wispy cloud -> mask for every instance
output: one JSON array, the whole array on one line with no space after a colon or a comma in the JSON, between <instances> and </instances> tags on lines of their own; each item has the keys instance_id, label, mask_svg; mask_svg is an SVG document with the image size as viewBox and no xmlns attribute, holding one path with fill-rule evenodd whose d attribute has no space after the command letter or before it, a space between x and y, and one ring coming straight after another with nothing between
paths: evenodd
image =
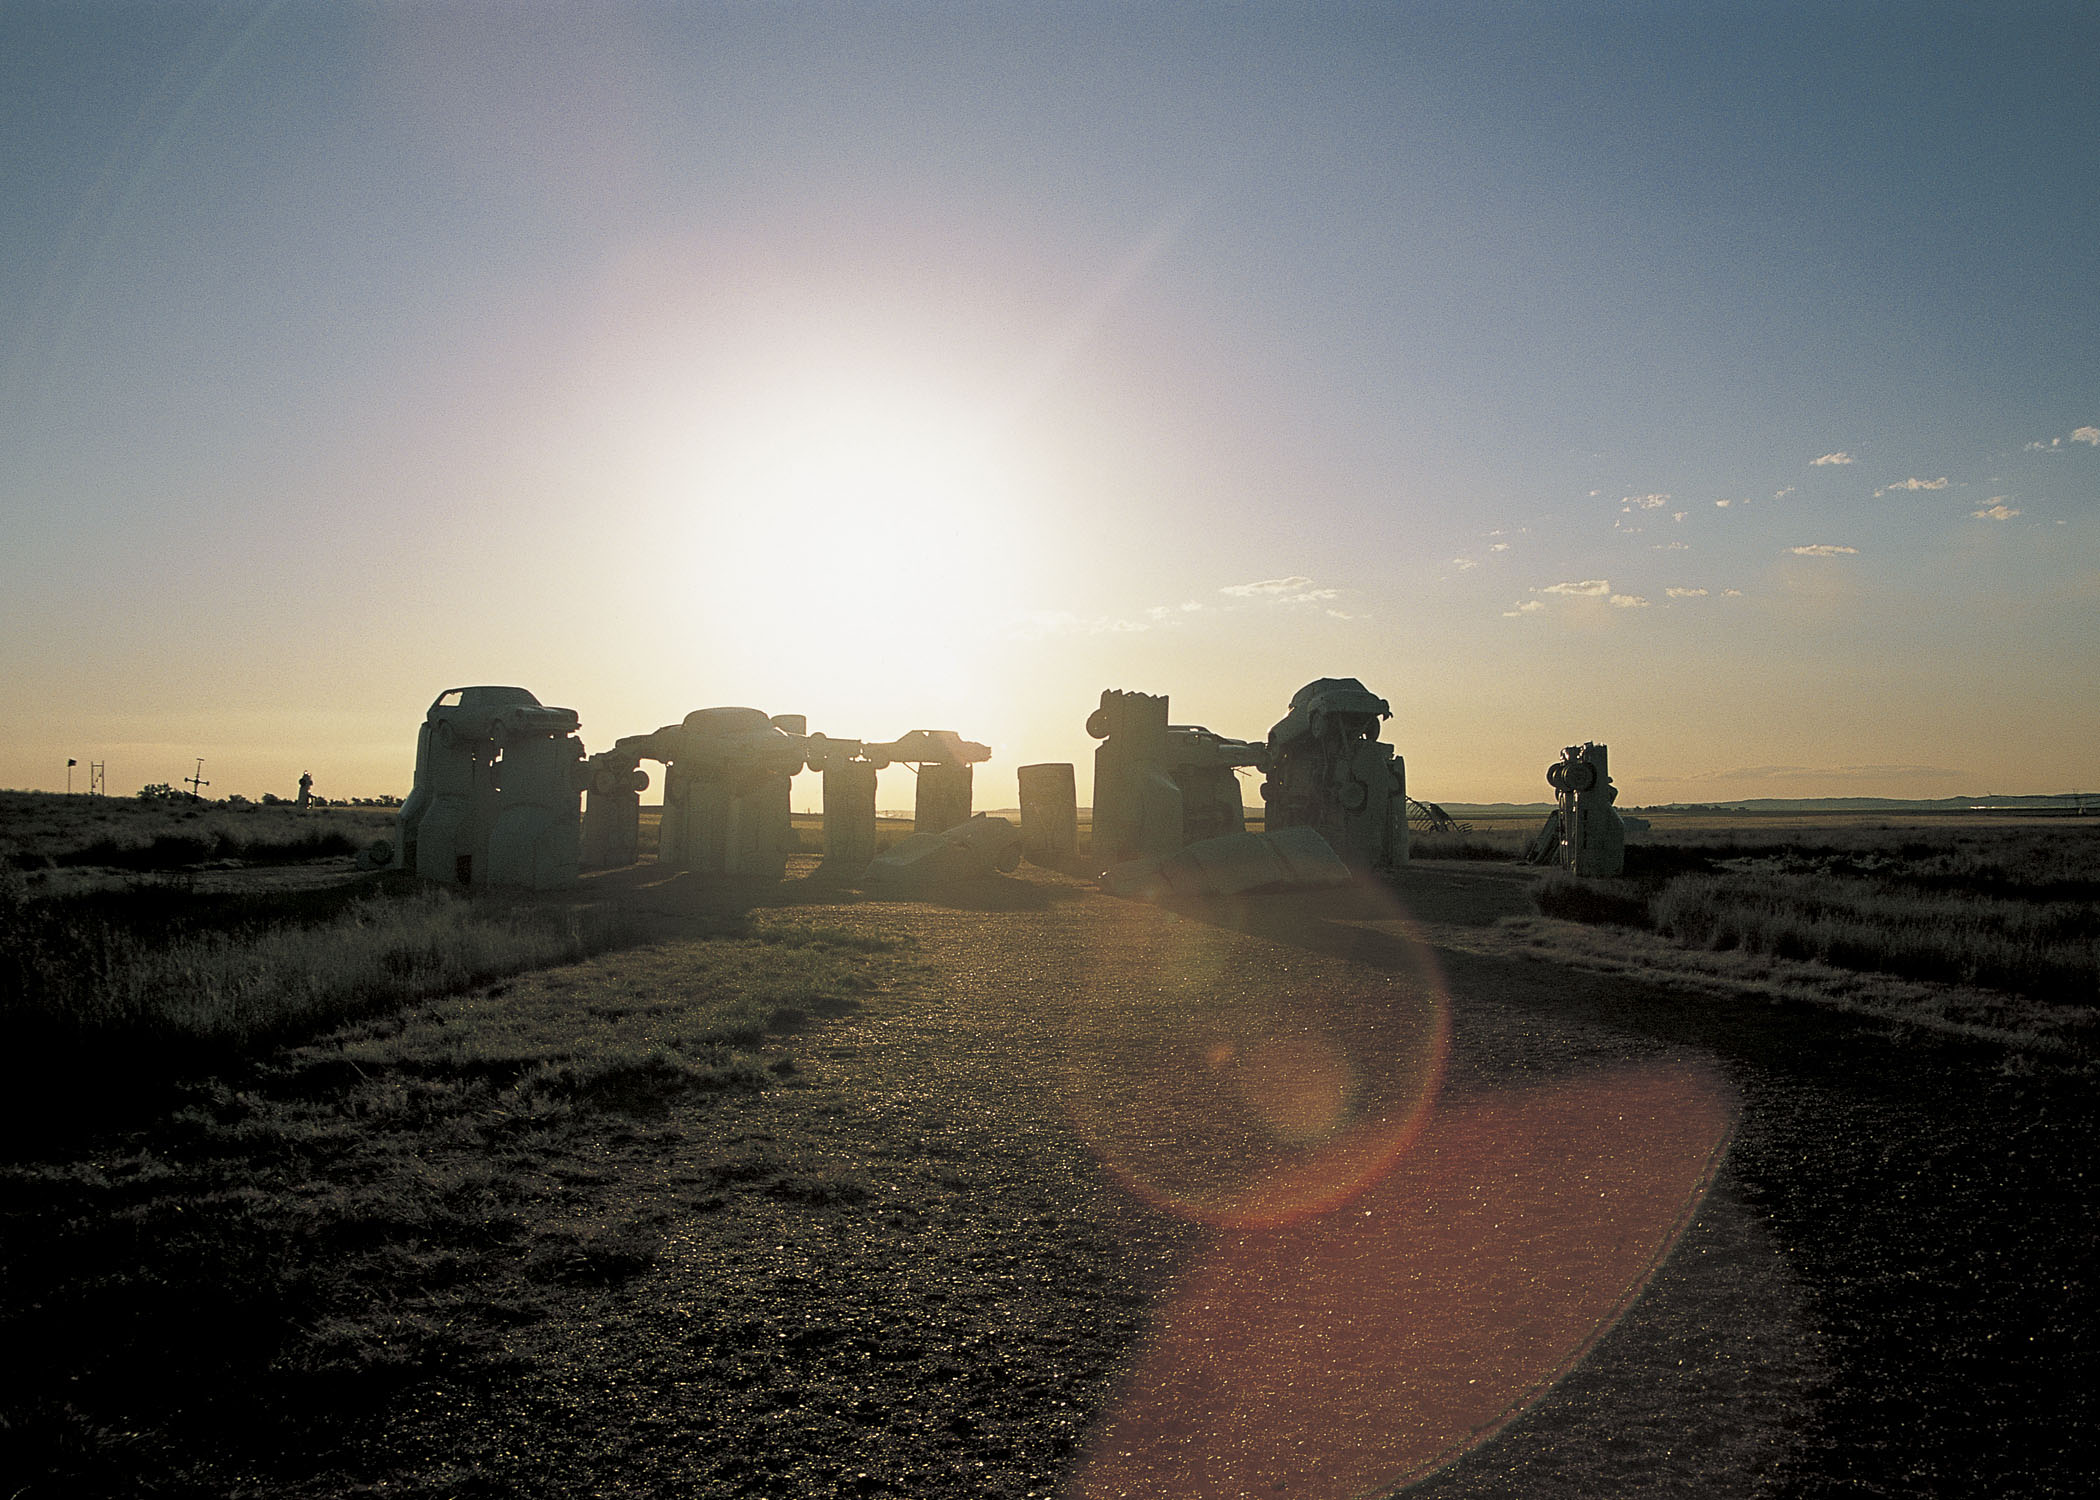
<instances>
[{"instance_id":1,"label":"wispy cloud","mask_svg":"<svg viewBox=\"0 0 2100 1500\"><path fill-rule=\"evenodd\" d=\"M1660 508L1671 500L1671 494L1649 494L1636 496L1623 496L1621 503L1622 511L1651 510Z\"/></svg>"},{"instance_id":2,"label":"wispy cloud","mask_svg":"<svg viewBox=\"0 0 2100 1500\"><path fill-rule=\"evenodd\" d=\"M1703 588L1691 588L1667 587L1665 592L1668 597L1680 599L1706 597L1710 591Z\"/></svg>"},{"instance_id":3,"label":"wispy cloud","mask_svg":"<svg viewBox=\"0 0 2100 1500\"><path fill-rule=\"evenodd\" d=\"M1285 578L1269 579L1222 587L1218 592L1231 597L1266 602L1291 604L1324 602L1339 597L1339 589L1317 587L1309 577L1295 575Z\"/></svg>"},{"instance_id":4,"label":"wispy cloud","mask_svg":"<svg viewBox=\"0 0 2100 1500\"><path fill-rule=\"evenodd\" d=\"M1511 609L1503 612L1504 618L1512 618L1540 612L1546 607L1543 601L1534 599L1517 602Z\"/></svg>"},{"instance_id":5,"label":"wispy cloud","mask_svg":"<svg viewBox=\"0 0 2100 1500\"><path fill-rule=\"evenodd\" d=\"M2027 443L2024 450L2031 452L2061 450L2066 441L2076 444L2084 444L2100 448L2100 426L2088 426L2077 427L2068 436Z\"/></svg>"},{"instance_id":6,"label":"wispy cloud","mask_svg":"<svg viewBox=\"0 0 2100 1500\"><path fill-rule=\"evenodd\" d=\"M1948 489L1950 480L1943 476L1935 479L1929 480L1912 477L1896 483L1876 489L1873 495L1878 498L1895 491L1936 491Z\"/></svg>"},{"instance_id":7,"label":"wispy cloud","mask_svg":"<svg viewBox=\"0 0 2100 1500\"><path fill-rule=\"evenodd\" d=\"M1811 461L1811 466L1849 465L1855 462L1854 456L1845 451L1837 451L1819 456Z\"/></svg>"},{"instance_id":8,"label":"wispy cloud","mask_svg":"<svg viewBox=\"0 0 2100 1500\"><path fill-rule=\"evenodd\" d=\"M1615 592L1607 579L1586 579L1578 581L1565 581L1533 589L1532 594L1601 599L1612 608L1629 609L1649 607L1650 601L1642 595ZM1514 606L1506 615L1534 613L1546 607L1542 599L1532 599Z\"/></svg>"},{"instance_id":9,"label":"wispy cloud","mask_svg":"<svg viewBox=\"0 0 2100 1500\"><path fill-rule=\"evenodd\" d=\"M1511 544L1506 542L1495 542L1490 544L1488 550L1491 552L1502 552L1510 550Z\"/></svg>"},{"instance_id":10,"label":"wispy cloud","mask_svg":"<svg viewBox=\"0 0 2100 1500\"><path fill-rule=\"evenodd\" d=\"M1674 551L1691 550L1690 545L1681 541L1672 541L1664 543L1651 544L1651 550L1661 550Z\"/></svg>"},{"instance_id":11,"label":"wispy cloud","mask_svg":"<svg viewBox=\"0 0 2100 1500\"><path fill-rule=\"evenodd\" d=\"M1728 588L1723 591L1723 597L1743 597L1743 591L1735 588Z\"/></svg>"},{"instance_id":12,"label":"wispy cloud","mask_svg":"<svg viewBox=\"0 0 2100 1500\"><path fill-rule=\"evenodd\" d=\"M1477 561L1471 558L1462 556L1451 559L1451 565L1461 571L1470 571L1478 566Z\"/></svg>"},{"instance_id":13,"label":"wispy cloud","mask_svg":"<svg viewBox=\"0 0 2100 1500\"><path fill-rule=\"evenodd\" d=\"M1846 555L1856 555L1858 549L1850 546L1827 544L1810 544L1812 545L1795 546L1789 549L1795 555L1823 557Z\"/></svg>"},{"instance_id":14,"label":"wispy cloud","mask_svg":"<svg viewBox=\"0 0 2100 1500\"><path fill-rule=\"evenodd\" d=\"M2005 521L2023 514L2018 508L2011 507L2003 503L2008 497L1998 496L1992 498L1993 503L1984 508L1971 512L1972 518Z\"/></svg>"},{"instance_id":15,"label":"wispy cloud","mask_svg":"<svg viewBox=\"0 0 2100 1500\"><path fill-rule=\"evenodd\" d=\"M1714 501L1715 507L1725 509L1737 505L1748 505L1751 501L1746 497L1741 499L1729 498L1719 498Z\"/></svg>"},{"instance_id":16,"label":"wispy cloud","mask_svg":"<svg viewBox=\"0 0 2100 1500\"><path fill-rule=\"evenodd\" d=\"M1786 496L1796 492L1796 487L1788 486L1775 491L1773 499L1784 499Z\"/></svg>"}]
</instances>

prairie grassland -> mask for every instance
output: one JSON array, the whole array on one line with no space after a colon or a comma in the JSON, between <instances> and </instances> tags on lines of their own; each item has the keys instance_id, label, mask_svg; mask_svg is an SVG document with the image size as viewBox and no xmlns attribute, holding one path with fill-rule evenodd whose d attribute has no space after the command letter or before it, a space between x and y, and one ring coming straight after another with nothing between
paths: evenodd
<instances>
[{"instance_id":1,"label":"prairie grassland","mask_svg":"<svg viewBox=\"0 0 2100 1500\"><path fill-rule=\"evenodd\" d=\"M142 1131L97 1130L92 1149L27 1150L18 1138L0 1158L0 1345L0 1469L36 1495L285 1493L286 1477L359 1461L347 1438L408 1389L422 1390L417 1406L489 1388L534 1359L535 1341L571 1307L648 1271L673 1220L694 1214L725 1184L702 1170L671 1180L681 1100L707 1109L793 1072L792 1033L914 973L906 944L761 917L735 930L589 959L389 1010L233 1071L185 1081L172 1111ZM795 1203L853 1202L869 1189L850 1173L778 1172L735 1156L716 1175Z\"/></svg>"},{"instance_id":2,"label":"prairie grassland","mask_svg":"<svg viewBox=\"0 0 2100 1500\"><path fill-rule=\"evenodd\" d=\"M1470 831L1445 833L1412 833L1409 842L1410 859L1453 860L1513 860L1519 858L1534 829L1499 824L1487 825L1475 824Z\"/></svg>"},{"instance_id":3,"label":"prairie grassland","mask_svg":"<svg viewBox=\"0 0 2100 1500\"><path fill-rule=\"evenodd\" d=\"M415 998L451 993L518 972L580 958L634 940L634 925L597 909L475 898L427 883L392 879L300 901L201 897L171 883L71 898L30 899L21 875L0 871L0 1033L19 1045L132 1052L168 1045L239 1050L332 1026Z\"/></svg>"},{"instance_id":4,"label":"prairie grassland","mask_svg":"<svg viewBox=\"0 0 2100 1500\"><path fill-rule=\"evenodd\" d=\"M248 864L295 862L354 853L375 839L392 836L394 809L332 806L303 813L290 806L72 796L0 791L0 865L35 873L57 868L100 867L130 871L168 870L212 860L230 860Z\"/></svg>"},{"instance_id":5,"label":"prairie grassland","mask_svg":"<svg viewBox=\"0 0 2100 1500\"><path fill-rule=\"evenodd\" d=\"M1734 948L1786 958L1819 960L1833 965L2001 989L2048 1001L2100 1003L2100 907L2089 900L2057 900L1920 888L1916 881L1745 872L1675 877L1645 903L1654 930L1683 944L1717 950Z\"/></svg>"},{"instance_id":6,"label":"prairie grassland","mask_svg":"<svg viewBox=\"0 0 2100 1500\"><path fill-rule=\"evenodd\" d=\"M1533 895L1540 912L1569 921L1644 930L1686 953L1739 958L1766 979L1775 963L1952 987L1931 1003L1949 1011L1932 1025L2076 1054L2090 1050L2100 1023L2100 825L2089 820L1949 821L1930 823L1857 822L1832 826L1660 829L1630 848L1626 878L1582 881L1556 873L1543 879ZM1898 1002L1843 1001L1896 1018L1920 1011L1917 994ZM1833 988L1804 972L1809 988Z\"/></svg>"}]
</instances>

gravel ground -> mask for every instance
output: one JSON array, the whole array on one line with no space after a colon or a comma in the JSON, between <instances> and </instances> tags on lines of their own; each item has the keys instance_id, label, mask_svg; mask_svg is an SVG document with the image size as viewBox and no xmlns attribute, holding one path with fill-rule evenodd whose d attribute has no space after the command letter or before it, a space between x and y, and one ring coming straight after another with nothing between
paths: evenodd
<instances>
[{"instance_id":1,"label":"gravel ground","mask_svg":"<svg viewBox=\"0 0 2100 1500\"><path fill-rule=\"evenodd\" d=\"M1160 912L1035 874L954 903L863 903L802 909L799 918L915 936L931 973L919 994L882 997L811 1035L797 1083L690 1123L673 1177L684 1204L655 1268L563 1326L537 1330L523 1376L473 1407L423 1413L420 1436L450 1464L424 1481L508 1493L1013 1495L1160 1493L1116 1486L1099 1461L1154 1326L1224 1232L1128 1191L1130 1162L1108 1171L1073 1101L1094 1005L1233 1004L1269 984L1390 1003L1395 982L1448 994L1450 1033L1442 1096L1448 1108L1646 1062L1693 1059L1731 1090L1741 1109L1731 1148L1682 1238L1623 1318L1487 1442L1460 1450L1419 1492L1437 1497L1633 1494L2069 1494L2082 1488L2076 1450L2091 1417L2081 1372L2091 1356L2091 1120L2082 1079L2002 1075L1996 1053L1897 1044L1848 1020L1759 1002L1736 1006L1467 949L1496 918L1522 910L1522 878L1423 867L1401 882L1403 911L1275 899L1226 912ZM837 1192L781 1193L780 1181L844 1184ZM1239 1492L1186 1474L1190 1494Z\"/></svg>"},{"instance_id":2,"label":"gravel ground","mask_svg":"<svg viewBox=\"0 0 2100 1500\"><path fill-rule=\"evenodd\" d=\"M2090 1083L1979 1048L1901 1043L1854 1019L1753 999L1737 1003L1529 960L1490 941L1497 919L1526 911L1523 874L1424 865L1385 897L1268 899L1229 909L1160 911L1035 872L939 900L829 902L808 882L786 888L792 920L913 937L922 973L795 1037L796 1073L757 1094L676 1101L663 1114L608 1127L583 1155L556 1164L595 1222L658 1225L661 1239L628 1275L579 1279L557 1316L516 1330L495 1366L408 1383L378 1414L348 1414L324 1451L228 1465L219 1493L558 1496L904 1495L925 1497L1383 1493L1410 1476L1435 1500L1514 1495L2050 1495L2083 1493L2093 1337ZM1287 1318L1327 1249L1357 1242L1351 1216L1388 1201L1418 1217L1341 1285L1349 1337L1294 1342L1292 1382L1271 1378L1292 1330L1196 1369L1189 1342L1257 1307ZM1411 1430L1389 1453L1378 1437L1351 1487L1242 1482L1249 1473L1318 1473L1362 1417L1389 1418L1426 1310L1434 1311L1452 1377L1385 1426ZM1635 1182L1624 1164L1654 1163L1655 1204L1610 1197L1584 1217L1543 1178ZM632 875L599 888L675 922L707 904L684 884ZM1420 1146L1377 1186L1346 1147L1386 1139ZM1511 1162L1506 1199L1453 1141L1464 1126ZM1514 1374L1519 1397L1466 1404L1467 1360ZM1180 1478L1167 1488L1128 1456L1164 1425ZM1268 1213L1264 1172L1308 1161L1283 1212ZM1172 1023L1185 1031L1183 1053L1117 1045ZM1521 1265L1467 1271L1480 1245L1511 1246ZM1676 1120L1691 1150L1659 1156L1655 1122ZM1253 1453L1244 1463L1204 1458L1220 1432ZM1609 1111L1660 1079L1647 1114ZM1393 1186L1432 1164L1441 1175L1410 1197ZM1434 1188L1476 1218L1427 1214ZM1482 1134L1493 1121L1532 1121L1532 1136ZM1238 1090L1176 1083L1208 1067Z\"/></svg>"}]
</instances>

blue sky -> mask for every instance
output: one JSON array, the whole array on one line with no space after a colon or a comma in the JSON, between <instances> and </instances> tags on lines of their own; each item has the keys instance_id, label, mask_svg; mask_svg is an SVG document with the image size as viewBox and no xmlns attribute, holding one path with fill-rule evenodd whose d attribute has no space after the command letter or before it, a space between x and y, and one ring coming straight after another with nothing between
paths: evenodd
<instances>
[{"instance_id":1,"label":"blue sky","mask_svg":"<svg viewBox=\"0 0 2100 1500\"><path fill-rule=\"evenodd\" d=\"M939 724L994 744L979 804L1009 801L1014 764L1089 759L1082 721L1103 686L1172 693L1176 718L1258 738L1307 679L1354 674L1391 700L1414 792L1444 800L1535 799L1559 745L1604 739L1626 799L2063 790L2095 782L2100 576L2100 18L2090 6L1237 6L227 6L0 4L0 706L0 785L61 786L65 757L107 760L117 789L184 774L201 754L218 790L288 791L302 768L337 795L405 790L421 709L444 686L513 681L582 713L589 745L735 701L870 739Z\"/></svg>"}]
</instances>

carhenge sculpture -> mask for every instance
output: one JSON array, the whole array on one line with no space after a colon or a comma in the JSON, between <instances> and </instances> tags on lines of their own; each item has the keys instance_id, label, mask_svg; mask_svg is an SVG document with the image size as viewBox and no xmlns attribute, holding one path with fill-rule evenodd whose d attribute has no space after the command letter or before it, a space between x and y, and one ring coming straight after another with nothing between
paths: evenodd
<instances>
[{"instance_id":1,"label":"carhenge sculpture","mask_svg":"<svg viewBox=\"0 0 2100 1500\"><path fill-rule=\"evenodd\" d=\"M447 690L431 705L419 735L415 786L401 813L395 865L435 880L554 889L576 884L581 868L632 865L639 855L640 795L651 783L640 762L658 760L665 778L658 861L706 875L778 881L797 840L791 821L790 780L806 766L823 776L825 858L819 875L858 881L875 858L876 774L895 762L918 774L914 833L950 837L933 865L1007 870L1024 845L1038 863L1068 864L1076 854L1076 810L1070 766L1044 765L1021 768L1022 829L971 816L973 766L989 758L989 747L947 730L916 730L889 742L868 742L808 733L806 717L735 706L703 709L648 734L626 737L585 761L575 711L544 706L522 687L479 686ZM1091 866L1161 859L1192 845L1246 837L1239 771L1263 770L1268 832L1306 829L1351 864L1381 868L1408 858L1404 763L1378 736L1390 707L1353 679L1321 679L1302 688L1264 743L1232 739L1200 726L1169 723L1167 697L1107 689L1086 727L1098 739Z\"/></svg>"},{"instance_id":2,"label":"carhenge sculpture","mask_svg":"<svg viewBox=\"0 0 2100 1500\"><path fill-rule=\"evenodd\" d=\"M399 815L394 866L427 878L476 885L511 885L546 891L576 884L579 869L578 800L586 779L575 711L542 706L530 691L518 687L474 686L446 690L431 705L418 735L414 786Z\"/></svg>"},{"instance_id":3,"label":"carhenge sculpture","mask_svg":"<svg viewBox=\"0 0 2100 1500\"><path fill-rule=\"evenodd\" d=\"M805 765L806 722L798 715L770 716L755 708L727 707L698 710L649 734L624 737L592 760L616 789L600 814L608 826L617 821L618 832L587 838L594 850L627 844L627 795L618 791L623 769L632 785L641 759L654 760L664 765L664 795L658 857L663 865L715 875L777 880L784 874L787 855L793 844L790 801L791 778ZM595 794L585 816L588 825L597 809ZM638 831L639 801L636 795L631 812Z\"/></svg>"},{"instance_id":4,"label":"carhenge sculpture","mask_svg":"<svg viewBox=\"0 0 2100 1500\"><path fill-rule=\"evenodd\" d=\"M1222 736L1200 726L1169 724L1169 697L1104 689L1099 706L1086 722L1087 733L1103 741L1096 749L1092 856L1096 866L1170 854L1190 843L1244 831L1245 825L1237 768L1261 765L1263 746Z\"/></svg>"},{"instance_id":5,"label":"carhenge sculpture","mask_svg":"<svg viewBox=\"0 0 2100 1500\"><path fill-rule=\"evenodd\" d=\"M1306 826L1318 830L1344 859L1359 866L1382 867L1406 863L1409 837L1404 760L1379 739L1382 721L1391 716L1390 706L1355 679L1325 678L1308 684L1292 697L1288 714L1269 731L1264 766L1268 774L1262 789L1268 830Z\"/></svg>"},{"instance_id":6,"label":"carhenge sculpture","mask_svg":"<svg viewBox=\"0 0 2100 1500\"><path fill-rule=\"evenodd\" d=\"M768 715L754 708L723 707L697 710L676 725L617 740L612 749L592 756L583 832L584 862L594 868L630 864L639 856L640 793L649 783L640 761L656 760L666 768L658 860L667 865L708 875L761 880L782 879L788 853L797 846L790 806L791 778L806 766L822 774L825 851L820 873L830 878L858 879L876 852L876 773L893 763L912 765L918 773L915 828L939 832L970 821L973 764L989 758L990 748L945 730L916 730L891 742L873 743L808 733L805 715Z\"/></svg>"},{"instance_id":7,"label":"carhenge sculpture","mask_svg":"<svg viewBox=\"0 0 2100 1500\"><path fill-rule=\"evenodd\" d=\"M828 879L857 880L867 871L876 853L876 773L896 763L915 770L914 835L947 832L972 822L973 767L991 756L989 747L948 730L915 730L893 741L876 743L811 736L806 763L823 775L824 858L817 874Z\"/></svg>"},{"instance_id":8,"label":"carhenge sculpture","mask_svg":"<svg viewBox=\"0 0 2100 1500\"><path fill-rule=\"evenodd\" d=\"M1390 706L1353 679L1320 679L1301 689L1264 743L1231 739L1201 727L1168 723L1168 698L1108 689L1086 726L1103 742L1096 752L1091 863L1099 870L1130 860L1162 858L1190 845L1245 832L1238 771L1242 767L1263 770L1267 831L1309 827L1349 863L1365 868L1404 864L1408 848L1404 761L1378 739ZM1022 780L1023 839L1031 825L1030 783ZM1053 788L1046 777L1044 802Z\"/></svg>"}]
</instances>

